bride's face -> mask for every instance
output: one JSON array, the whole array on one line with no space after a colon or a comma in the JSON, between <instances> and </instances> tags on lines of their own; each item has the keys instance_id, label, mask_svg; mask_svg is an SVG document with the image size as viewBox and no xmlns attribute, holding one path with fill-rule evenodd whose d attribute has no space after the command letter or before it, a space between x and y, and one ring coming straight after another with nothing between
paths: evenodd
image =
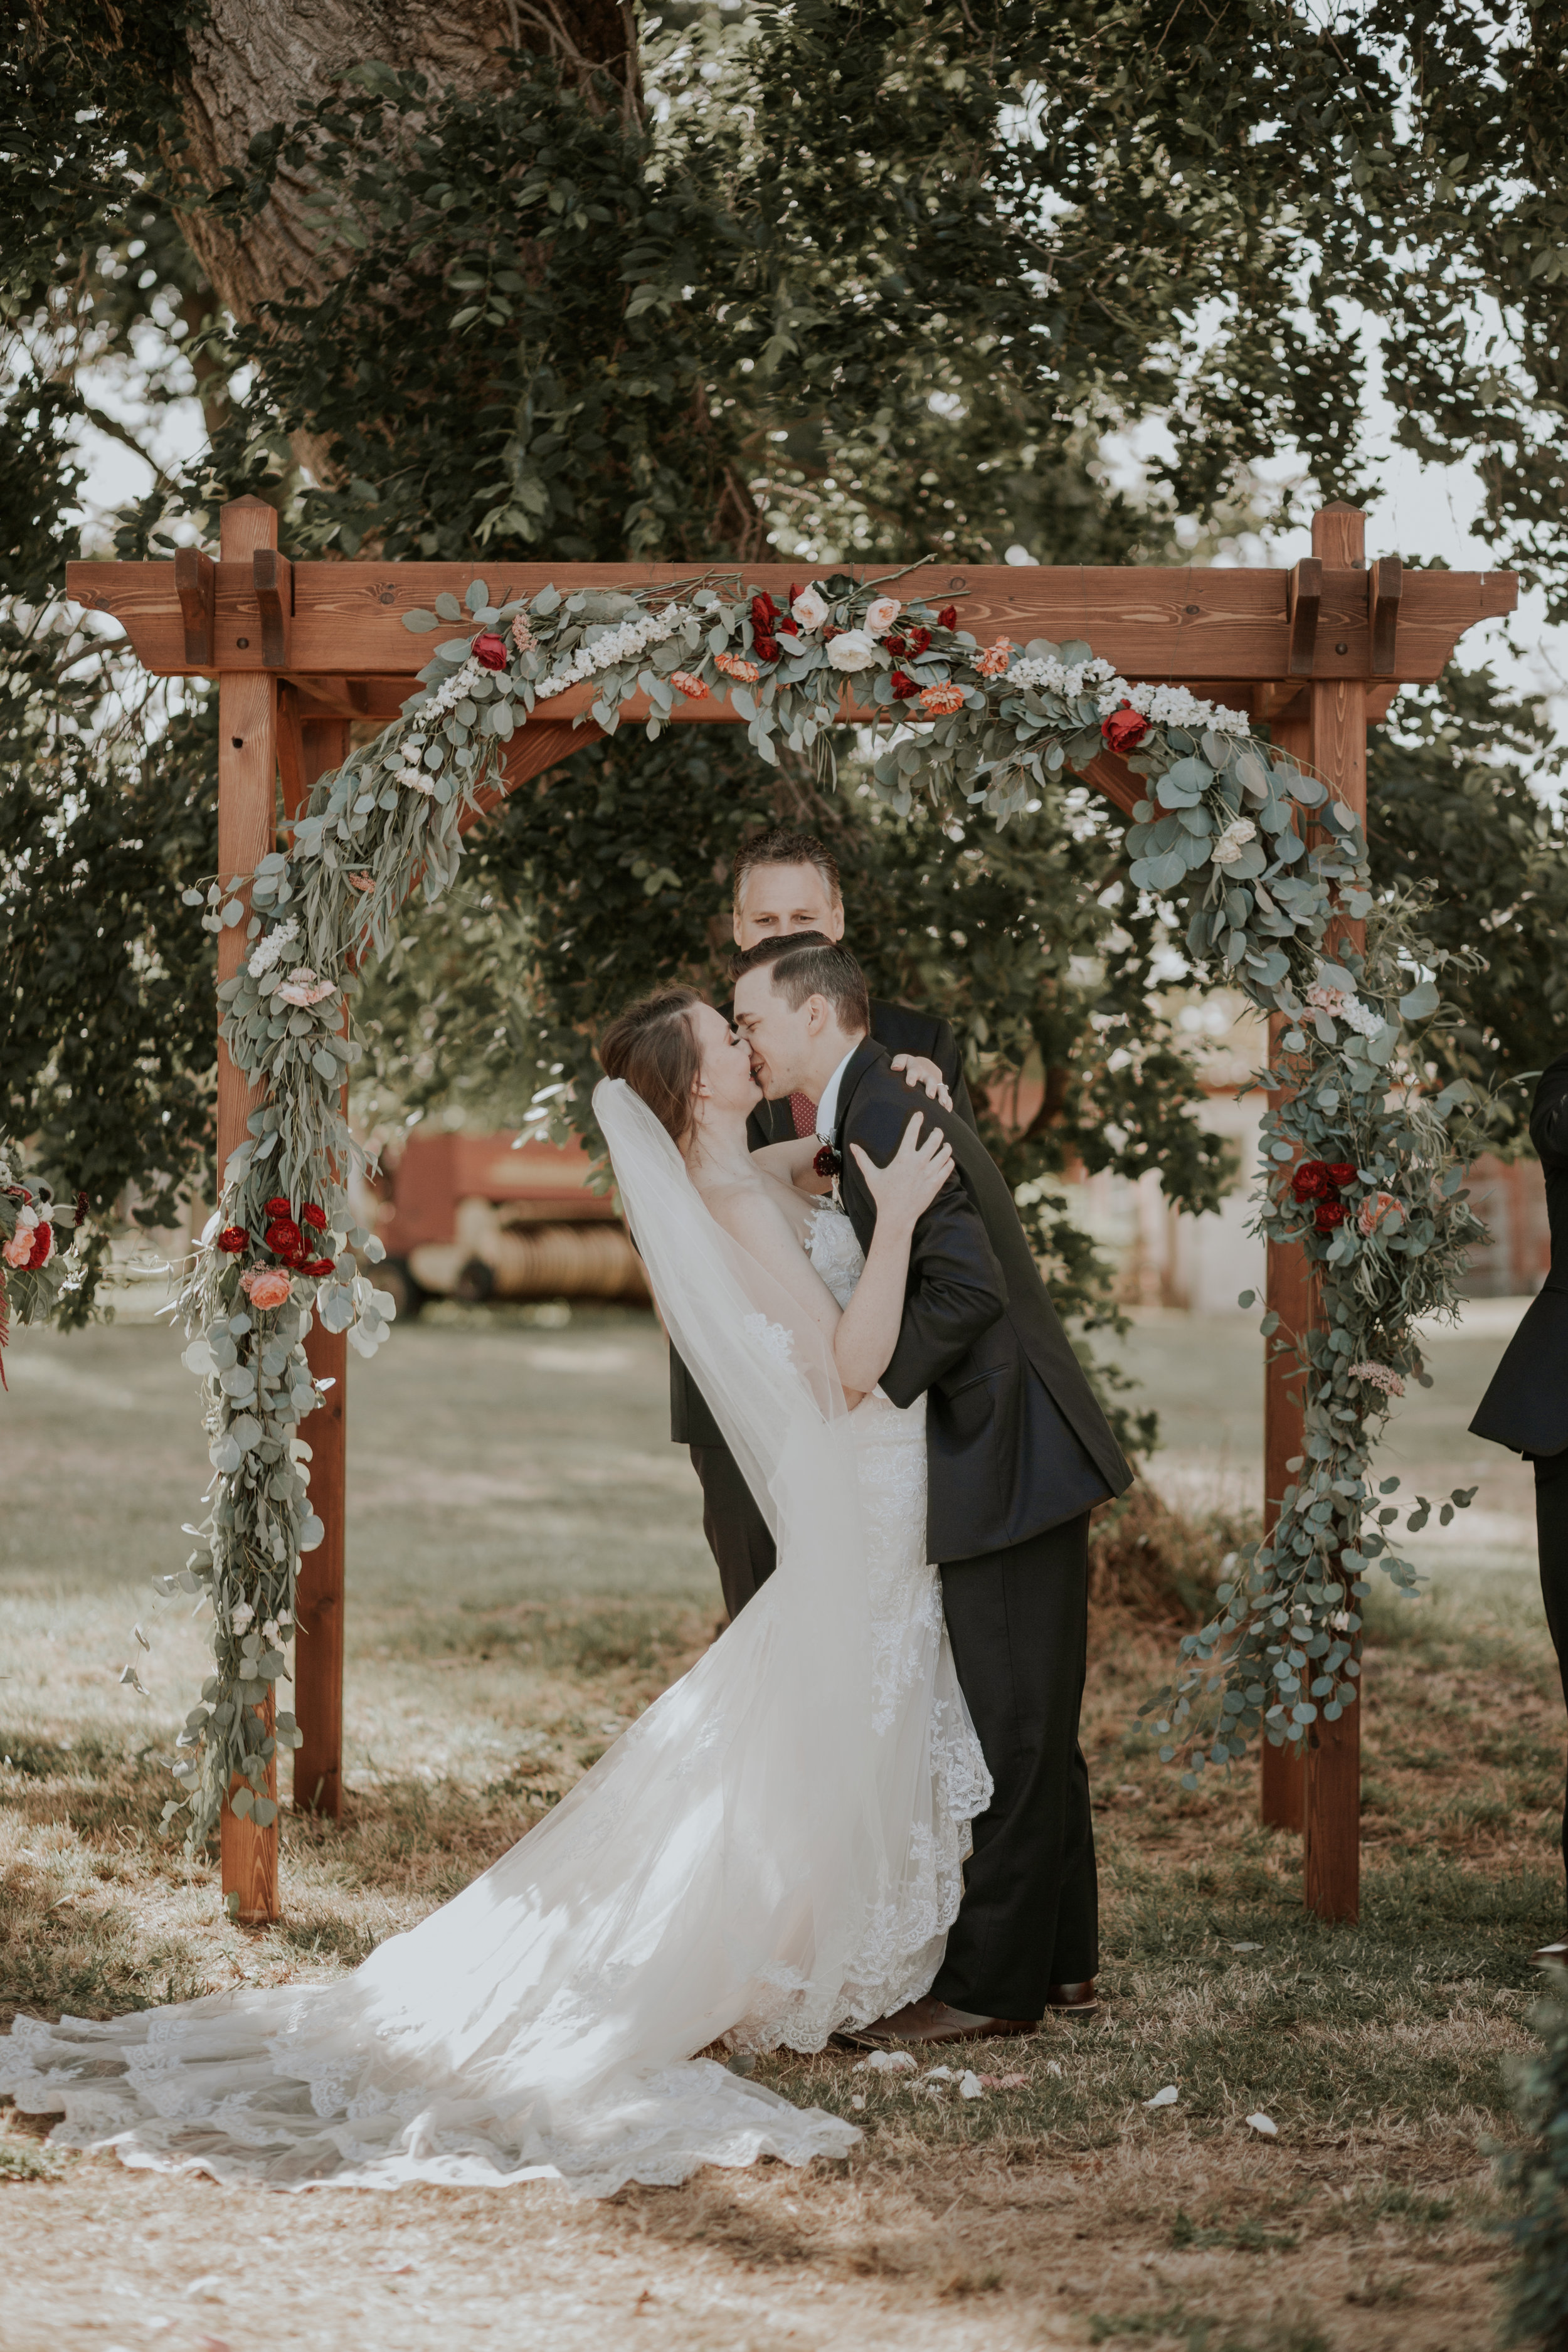
<instances>
[{"instance_id":1,"label":"bride's face","mask_svg":"<svg viewBox=\"0 0 1568 2352\"><path fill-rule=\"evenodd\" d=\"M692 1006L689 1014L700 1055L700 1071L698 1086L698 1114L700 1118L707 1107L718 1111L748 1113L762 1097L762 1088L752 1072L751 1049L745 1039L710 1004Z\"/></svg>"}]
</instances>

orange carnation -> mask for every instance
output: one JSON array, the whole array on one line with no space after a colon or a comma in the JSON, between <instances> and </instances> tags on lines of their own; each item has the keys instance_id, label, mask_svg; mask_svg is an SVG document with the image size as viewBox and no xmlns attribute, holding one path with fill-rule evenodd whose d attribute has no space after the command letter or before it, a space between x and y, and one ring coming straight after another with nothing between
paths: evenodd
<instances>
[{"instance_id":1,"label":"orange carnation","mask_svg":"<svg viewBox=\"0 0 1568 2352\"><path fill-rule=\"evenodd\" d=\"M703 679L689 671L679 670L672 674L670 682L673 687L684 695L692 699L710 698L710 688Z\"/></svg>"},{"instance_id":2,"label":"orange carnation","mask_svg":"<svg viewBox=\"0 0 1568 2352\"><path fill-rule=\"evenodd\" d=\"M1004 636L998 638L990 648L977 658L975 667L981 676L991 678L1005 675L1008 667L1013 641Z\"/></svg>"},{"instance_id":3,"label":"orange carnation","mask_svg":"<svg viewBox=\"0 0 1568 2352\"><path fill-rule=\"evenodd\" d=\"M727 651L713 655L714 667L732 679L746 685L754 683L762 673L758 666L743 656Z\"/></svg>"},{"instance_id":4,"label":"orange carnation","mask_svg":"<svg viewBox=\"0 0 1568 2352\"><path fill-rule=\"evenodd\" d=\"M964 696L963 688L952 683L931 685L923 689L919 698L921 708L933 717L950 714L963 707Z\"/></svg>"}]
</instances>

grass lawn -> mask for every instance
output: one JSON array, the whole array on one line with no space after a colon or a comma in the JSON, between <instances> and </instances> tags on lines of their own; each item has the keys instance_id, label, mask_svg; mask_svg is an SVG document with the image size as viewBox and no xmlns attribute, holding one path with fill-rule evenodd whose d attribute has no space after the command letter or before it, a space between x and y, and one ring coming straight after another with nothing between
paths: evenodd
<instances>
[{"instance_id":1,"label":"grass lawn","mask_svg":"<svg viewBox=\"0 0 1568 2352\"><path fill-rule=\"evenodd\" d=\"M545 2189L249 2197L48 2150L35 2122L0 2113L5 2352L431 2347L1014 2347L1126 2342L1158 2352L1338 2352L1338 2347L1486 2347L1497 2340L1500 2262L1489 2150L1511 2137L1507 2067L1529 2043L1530 1948L1562 1928L1563 1705L1532 1585L1528 1477L1463 1429L1507 1331L1487 1308L1433 1349L1437 1383L1393 1425L1388 1461L1428 1494L1481 1479L1475 1513L1421 1550L1434 1586L1420 1604L1379 1603L1366 1682L1363 1918L1357 1929L1321 1929L1301 1914L1297 1842L1258 1829L1250 1772L1184 1798L1133 1719L1174 1638L1108 1609L1097 1619L1087 1727L1103 1868L1105 2005L1095 2024L951 2053L997 2080L967 2102L951 2080L860 2070L848 2054L763 2063L763 2079L864 2122L866 2137L845 2167L720 2175L577 2209ZM112 2012L237 1983L331 1974L445 1898L528 1828L713 1633L719 1602L689 1465L666 1440L663 1343L648 1319L605 1311L548 1323L444 1309L352 1371L347 1817L340 1830L285 1819L282 1926L250 1935L221 1917L215 1874L158 1840L169 1744L203 1671L202 1627L153 1606L147 1578L183 1560L179 1530L206 1476L193 1392L166 1329L133 1320L68 1339L20 1334L0 1409L0 2013ZM1132 1348L1167 1427L1157 1482L1194 1507L1256 1497L1260 1346L1247 1321L1152 1316ZM134 1655L151 1698L117 1683Z\"/></svg>"}]
</instances>

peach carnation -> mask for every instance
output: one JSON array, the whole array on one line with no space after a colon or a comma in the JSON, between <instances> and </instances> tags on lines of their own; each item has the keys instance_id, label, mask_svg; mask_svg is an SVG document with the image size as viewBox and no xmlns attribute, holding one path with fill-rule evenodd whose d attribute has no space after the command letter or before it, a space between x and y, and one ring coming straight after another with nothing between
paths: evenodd
<instances>
[{"instance_id":1,"label":"peach carnation","mask_svg":"<svg viewBox=\"0 0 1568 2352\"><path fill-rule=\"evenodd\" d=\"M1005 675L1008 669L1011 653L1014 649L1013 641L1003 635L977 658L975 667L979 674L987 678L993 678Z\"/></svg>"},{"instance_id":2,"label":"peach carnation","mask_svg":"<svg viewBox=\"0 0 1568 2352\"><path fill-rule=\"evenodd\" d=\"M921 709L933 717L950 714L962 708L964 701L963 689L952 682L929 686L921 691L919 699Z\"/></svg>"},{"instance_id":3,"label":"peach carnation","mask_svg":"<svg viewBox=\"0 0 1568 2352\"><path fill-rule=\"evenodd\" d=\"M1378 1191L1361 1202L1356 1218L1358 1231L1364 1237L1371 1236L1392 1213L1402 1210L1402 1204L1394 1195L1384 1191Z\"/></svg>"},{"instance_id":4,"label":"peach carnation","mask_svg":"<svg viewBox=\"0 0 1568 2352\"><path fill-rule=\"evenodd\" d=\"M670 683L675 688L689 698L696 699L710 698L710 688L702 678L689 671L678 670L672 674Z\"/></svg>"},{"instance_id":5,"label":"peach carnation","mask_svg":"<svg viewBox=\"0 0 1568 2352\"><path fill-rule=\"evenodd\" d=\"M290 1296L291 1285L289 1276L279 1268L251 1270L240 1276L240 1286L250 1302L258 1311L268 1311L283 1306Z\"/></svg>"},{"instance_id":6,"label":"peach carnation","mask_svg":"<svg viewBox=\"0 0 1568 2352\"><path fill-rule=\"evenodd\" d=\"M753 684L761 675L760 667L743 656L726 651L713 655L714 667L726 676L743 684Z\"/></svg>"}]
</instances>

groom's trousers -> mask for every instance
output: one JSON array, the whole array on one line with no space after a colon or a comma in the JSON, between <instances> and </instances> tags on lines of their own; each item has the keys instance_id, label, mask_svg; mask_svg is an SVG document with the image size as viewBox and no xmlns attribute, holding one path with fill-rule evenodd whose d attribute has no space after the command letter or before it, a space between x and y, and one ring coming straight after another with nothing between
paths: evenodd
<instances>
[{"instance_id":1,"label":"groom's trousers","mask_svg":"<svg viewBox=\"0 0 1568 2352\"><path fill-rule=\"evenodd\" d=\"M1088 1512L1067 1523L1001 1551L941 1566L944 1611L957 1671L994 1785L992 1804L973 1824L973 1852L965 1868L963 1898L932 1993L951 2005L978 2014L1022 2020L1041 2018L1049 1985L1085 1982L1098 1969L1098 1892L1088 1771L1079 1743L1079 1724L1087 1664Z\"/></svg>"}]
</instances>

